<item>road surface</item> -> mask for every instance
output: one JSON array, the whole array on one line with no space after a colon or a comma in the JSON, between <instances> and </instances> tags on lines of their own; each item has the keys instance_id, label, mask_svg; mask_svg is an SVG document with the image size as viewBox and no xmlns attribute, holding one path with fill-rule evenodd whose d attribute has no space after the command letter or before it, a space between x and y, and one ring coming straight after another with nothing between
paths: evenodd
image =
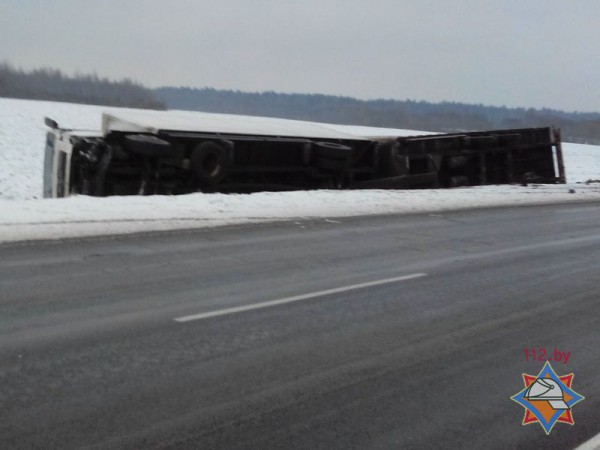
<instances>
[{"instance_id":1,"label":"road surface","mask_svg":"<svg viewBox=\"0 0 600 450\"><path fill-rule=\"evenodd\" d=\"M448 448L572 448L600 432L600 204L583 204L494 209L435 214L296 221L148 235L0 246L0 448L245 448L249 449ZM525 358L525 349L570 352L568 364L552 362L557 374L575 373L573 388L587 398L572 409L575 426L558 423L548 437L537 423L522 427L524 409L509 398L523 388L521 373L538 374L544 363Z\"/></svg>"}]
</instances>

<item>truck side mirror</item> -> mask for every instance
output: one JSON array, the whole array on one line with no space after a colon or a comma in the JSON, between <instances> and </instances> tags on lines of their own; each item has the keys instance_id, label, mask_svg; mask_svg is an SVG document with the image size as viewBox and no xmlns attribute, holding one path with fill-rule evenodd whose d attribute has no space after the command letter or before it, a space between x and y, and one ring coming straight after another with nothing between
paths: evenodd
<instances>
[{"instance_id":1,"label":"truck side mirror","mask_svg":"<svg viewBox=\"0 0 600 450\"><path fill-rule=\"evenodd\" d=\"M52 129L59 129L59 127L58 123L54 120L50 119L51 118L46 117L44 121L45 125Z\"/></svg>"}]
</instances>

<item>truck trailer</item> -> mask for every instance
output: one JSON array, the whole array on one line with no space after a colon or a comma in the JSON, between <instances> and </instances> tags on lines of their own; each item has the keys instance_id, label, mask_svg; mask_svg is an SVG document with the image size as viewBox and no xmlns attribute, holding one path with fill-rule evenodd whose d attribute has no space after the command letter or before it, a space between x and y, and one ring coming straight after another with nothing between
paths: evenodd
<instances>
[{"instance_id":1,"label":"truck trailer","mask_svg":"<svg viewBox=\"0 0 600 450\"><path fill-rule=\"evenodd\" d=\"M63 197L75 194L98 196L125 195L172 195L199 192L242 193L246 192L309 189L381 189L446 188L492 184L531 183L565 183L565 178L559 131L549 127L406 136L394 135L398 131L364 127L348 127L295 120L176 111L128 111L103 113L101 131L62 129L57 122L48 118L44 121L49 128L45 146L44 197Z\"/></svg>"}]
</instances>

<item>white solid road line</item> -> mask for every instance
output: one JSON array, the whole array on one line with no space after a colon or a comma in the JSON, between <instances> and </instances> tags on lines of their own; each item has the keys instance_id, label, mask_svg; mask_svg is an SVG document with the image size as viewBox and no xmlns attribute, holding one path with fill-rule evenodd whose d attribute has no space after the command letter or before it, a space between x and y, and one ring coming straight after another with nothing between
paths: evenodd
<instances>
[{"instance_id":1,"label":"white solid road line","mask_svg":"<svg viewBox=\"0 0 600 450\"><path fill-rule=\"evenodd\" d=\"M576 448L575 450L596 450L600 449L600 433L589 440L585 442Z\"/></svg>"},{"instance_id":2,"label":"white solid road line","mask_svg":"<svg viewBox=\"0 0 600 450\"><path fill-rule=\"evenodd\" d=\"M174 320L178 322L186 322L220 316L238 313L258 309L299 301L332 294L354 290L374 286L409 280L426 276L428 274L422 273L418 273L408 275L351 285L335 288L280 299L225 309L175 318Z\"/></svg>"}]
</instances>

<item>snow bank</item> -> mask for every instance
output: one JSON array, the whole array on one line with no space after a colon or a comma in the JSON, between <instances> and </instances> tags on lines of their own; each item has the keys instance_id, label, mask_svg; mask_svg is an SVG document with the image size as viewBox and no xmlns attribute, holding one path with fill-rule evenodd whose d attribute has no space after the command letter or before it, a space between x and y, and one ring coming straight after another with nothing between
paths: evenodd
<instances>
[{"instance_id":1,"label":"snow bank","mask_svg":"<svg viewBox=\"0 0 600 450\"><path fill-rule=\"evenodd\" d=\"M411 190L403 191L383 190L361 191L305 191L278 193L270 192L240 195L214 194L194 194L175 196L93 198L80 196L62 199L29 200L21 201L0 200L0 242L73 237L209 227L222 225L297 219L328 219L360 215L395 213L429 213L466 208L535 204L592 200L600 201L600 185L545 185L541 186L487 186L446 190ZM569 189L576 189L576 193L569 193Z\"/></svg>"},{"instance_id":2,"label":"snow bank","mask_svg":"<svg viewBox=\"0 0 600 450\"><path fill-rule=\"evenodd\" d=\"M163 196L94 198L81 196L63 199L41 199L43 156L46 129L42 120L48 115L63 126L99 130L102 111L113 111L119 108L24 100L0 99L0 242L194 228L265 221L311 218L335 218L369 214L439 212L454 209L596 200L600 202L600 185L488 186L447 190L369 191L311 191L241 195L207 194L194 194L172 197ZM564 144L564 158L569 183L575 183L600 178L600 147L575 144ZM410 130L371 129L379 136L426 134ZM339 131L365 135L365 127L327 125ZM575 189L577 193L569 193L569 189Z\"/></svg>"},{"instance_id":3,"label":"snow bank","mask_svg":"<svg viewBox=\"0 0 600 450\"><path fill-rule=\"evenodd\" d=\"M600 146L589 145L570 143L563 143L563 158L567 181L571 183L583 183L589 180L600 180Z\"/></svg>"}]
</instances>

